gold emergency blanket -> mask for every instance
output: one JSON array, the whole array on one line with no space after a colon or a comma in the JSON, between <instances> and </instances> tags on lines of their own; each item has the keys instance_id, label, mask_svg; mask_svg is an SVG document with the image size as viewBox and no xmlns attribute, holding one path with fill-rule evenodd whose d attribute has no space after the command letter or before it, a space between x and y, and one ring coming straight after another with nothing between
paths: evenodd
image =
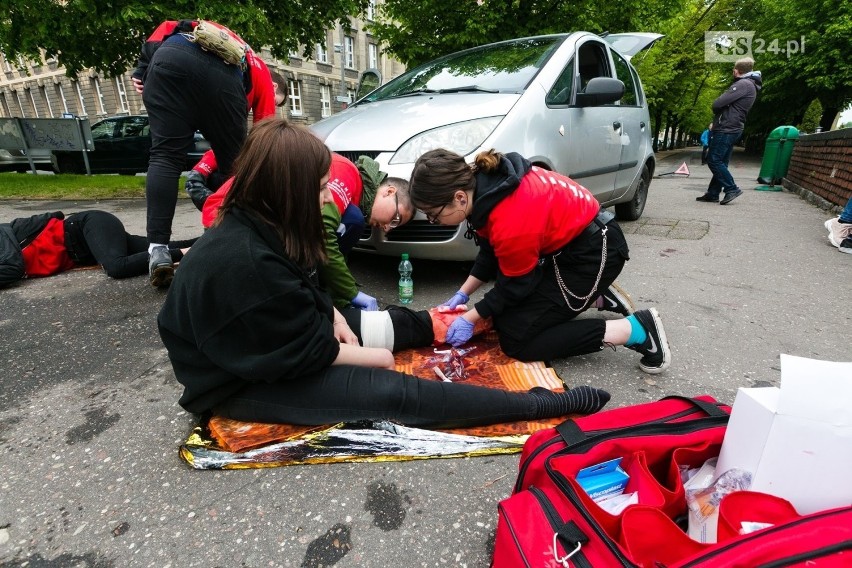
<instances>
[{"instance_id":1,"label":"gold emergency blanket","mask_svg":"<svg viewBox=\"0 0 852 568\"><path fill-rule=\"evenodd\" d=\"M282 424L249 423L216 417L202 421L180 448L180 456L195 469L241 469L317 463L395 461L517 453L532 432L558 424L562 419L514 422L473 428L445 430L430 430L407 427L387 421L366 421L306 427ZM505 355L500 348L495 333L490 332L473 340L462 349L423 347L395 354L397 370L427 379L460 382L513 391L526 391L535 386L558 390L565 386L553 369L540 362L521 362Z\"/></svg>"}]
</instances>

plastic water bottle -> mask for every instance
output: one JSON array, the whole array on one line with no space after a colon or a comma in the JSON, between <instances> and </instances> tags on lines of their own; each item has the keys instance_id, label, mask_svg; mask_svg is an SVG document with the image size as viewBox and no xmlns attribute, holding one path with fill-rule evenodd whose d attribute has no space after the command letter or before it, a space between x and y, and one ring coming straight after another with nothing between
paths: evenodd
<instances>
[{"instance_id":1,"label":"plastic water bottle","mask_svg":"<svg viewBox=\"0 0 852 568\"><path fill-rule=\"evenodd\" d=\"M399 265L399 272L400 276L399 283L399 300L401 304L410 304L413 300L413 282L412 275L413 269L408 253L403 253L401 256L401 261Z\"/></svg>"}]
</instances>

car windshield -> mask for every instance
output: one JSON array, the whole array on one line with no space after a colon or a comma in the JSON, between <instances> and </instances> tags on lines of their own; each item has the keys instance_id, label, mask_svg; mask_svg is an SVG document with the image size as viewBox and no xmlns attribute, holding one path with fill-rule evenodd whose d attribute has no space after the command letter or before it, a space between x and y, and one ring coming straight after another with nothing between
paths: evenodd
<instances>
[{"instance_id":1,"label":"car windshield","mask_svg":"<svg viewBox=\"0 0 852 568\"><path fill-rule=\"evenodd\" d=\"M461 92L522 92L559 44L564 40L566 36L542 36L492 44L452 54L427 63L405 73L370 94L358 102L370 102L405 96L434 93Z\"/></svg>"}]
</instances>

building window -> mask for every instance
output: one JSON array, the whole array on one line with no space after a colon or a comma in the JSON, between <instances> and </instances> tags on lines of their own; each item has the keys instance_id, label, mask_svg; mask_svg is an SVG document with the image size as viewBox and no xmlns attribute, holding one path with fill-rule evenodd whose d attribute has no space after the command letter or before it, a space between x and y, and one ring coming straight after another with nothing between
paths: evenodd
<instances>
[{"instance_id":1,"label":"building window","mask_svg":"<svg viewBox=\"0 0 852 568\"><path fill-rule=\"evenodd\" d=\"M115 78L116 89L118 96L120 112L130 114L130 107L122 75Z\"/></svg>"},{"instance_id":2,"label":"building window","mask_svg":"<svg viewBox=\"0 0 852 568\"><path fill-rule=\"evenodd\" d=\"M349 102L350 104L355 102L356 98L356 90L348 87L347 91L347 95L349 98Z\"/></svg>"},{"instance_id":3,"label":"building window","mask_svg":"<svg viewBox=\"0 0 852 568\"><path fill-rule=\"evenodd\" d=\"M61 100L63 108L63 112L67 114L71 114L68 107L67 100L64 93L63 85L61 83L57 85L57 90L60 101Z\"/></svg>"},{"instance_id":4,"label":"building window","mask_svg":"<svg viewBox=\"0 0 852 568\"><path fill-rule=\"evenodd\" d=\"M10 73L13 71L13 70L5 53L0 52L0 56L2 56L3 60L3 65L5 72Z\"/></svg>"},{"instance_id":5,"label":"building window","mask_svg":"<svg viewBox=\"0 0 852 568\"><path fill-rule=\"evenodd\" d=\"M321 103L321 117L327 117L331 116L331 89L329 85L320 85Z\"/></svg>"},{"instance_id":6,"label":"building window","mask_svg":"<svg viewBox=\"0 0 852 568\"><path fill-rule=\"evenodd\" d=\"M47 91L45 87L40 87L40 91L46 105L46 107L51 118L55 117L52 107Z\"/></svg>"},{"instance_id":7,"label":"building window","mask_svg":"<svg viewBox=\"0 0 852 568\"><path fill-rule=\"evenodd\" d=\"M97 99L98 104L99 102L100 114L105 115L107 114L105 106L104 97L101 89L100 82L98 77L93 77L93 83L95 88Z\"/></svg>"},{"instance_id":8,"label":"building window","mask_svg":"<svg viewBox=\"0 0 852 568\"><path fill-rule=\"evenodd\" d=\"M301 85L299 81L290 79L288 80L289 90L290 111L293 116L300 116L303 114L301 96Z\"/></svg>"},{"instance_id":9,"label":"building window","mask_svg":"<svg viewBox=\"0 0 852 568\"><path fill-rule=\"evenodd\" d=\"M40 117L38 110L38 108L31 88L26 88L33 112L35 119Z\"/></svg>"},{"instance_id":10,"label":"building window","mask_svg":"<svg viewBox=\"0 0 852 568\"><path fill-rule=\"evenodd\" d=\"M74 81L74 83L79 103L79 109L80 111L79 116L87 117L88 115L85 104L85 100L82 91L80 87L79 81Z\"/></svg>"},{"instance_id":11,"label":"building window","mask_svg":"<svg viewBox=\"0 0 852 568\"><path fill-rule=\"evenodd\" d=\"M345 36L344 48L345 50L345 60L344 58L346 68L355 69L354 44L354 38L351 36Z\"/></svg>"},{"instance_id":12,"label":"building window","mask_svg":"<svg viewBox=\"0 0 852 568\"><path fill-rule=\"evenodd\" d=\"M22 102L21 97L20 90L16 91L15 90L17 104L20 110L20 116L22 117L26 117L26 113L24 109L23 100Z\"/></svg>"},{"instance_id":13,"label":"building window","mask_svg":"<svg viewBox=\"0 0 852 568\"><path fill-rule=\"evenodd\" d=\"M378 48L376 44L368 44L368 68L378 68Z\"/></svg>"},{"instance_id":14,"label":"building window","mask_svg":"<svg viewBox=\"0 0 852 568\"><path fill-rule=\"evenodd\" d=\"M368 0L366 9L365 14L367 20L372 21L375 19L376 11L376 0Z\"/></svg>"},{"instance_id":15,"label":"building window","mask_svg":"<svg viewBox=\"0 0 852 568\"><path fill-rule=\"evenodd\" d=\"M325 43L318 43L316 46L316 52L317 62L322 63L328 63L328 52Z\"/></svg>"}]
</instances>

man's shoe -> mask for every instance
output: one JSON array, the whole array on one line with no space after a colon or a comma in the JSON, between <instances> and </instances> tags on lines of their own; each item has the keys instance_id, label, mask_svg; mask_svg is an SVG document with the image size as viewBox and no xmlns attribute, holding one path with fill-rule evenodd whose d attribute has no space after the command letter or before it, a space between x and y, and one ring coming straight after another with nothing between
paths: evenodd
<instances>
[{"instance_id":1,"label":"man's shoe","mask_svg":"<svg viewBox=\"0 0 852 568\"><path fill-rule=\"evenodd\" d=\"M707 193L703 194L703 195L696 198L696 201L701 202L719 203L718 202L718 197L714 197Z\"/></svg>"},{"instance_id":2,"label":"man's shoe","mask_svg":"<svg viewBox=\"0 0 852 568\"><path fill-rule=\"evenodd\" d=\"M852 235L844 239L841 243L839 247L840 252L846 253L848 254L852 254Z\"/></svg>"},{"instance_id":3,"label":"man's shoe","mask_svg":"<svg viewBox=\"0 0 852 568\"><path fill-rule=\"evenodd\" d=\"M614 282L601 296L603 304L598 310L614 312L626 316L632 314L635 310L635 306L629 294Z\"/></svg>"},{"instance_id":4,"label":"man's shoe","mask_svg":"<svg viewBox=\"0 0 852 568\"><path fill-rule=\"evenodd\" d=\"M838 217L828 220L823 224L829 232L828 238L833 246L840 247L842 241L848 237L852 237L852 223L841 223Z\"/></svg>"},{"instance_id":5,"label":"man's shoe","mask_svg":"<svg viewBox=\"0 0 852 568\"><path fill-rule=\"evenodd\" d=\"M733 189L733 190L726 192L724 198L721 200L720 205L727 205L742 194L742 190L738 189Z\"/></svg>"},{"instance_id":6,"label":"man's shoe","mask_svg":"<svg viewBox=\"0 0 852 568\"><path fill-rule=\"evenodd\" d=\"M150 254L149 263L149 275L151 285L158 288L168 287L170 285L174 275L174 266L171 259L171 255L167 246L155 246Z\"/></svg>"},{"instance_id":7,"label":"man's shoe","mask_svg":"<svg viewBox=\"0 0 852 568\"><path fill-rule=\"evenodd\" d=\"M669 367L671 360L671 354L664 328L656 308L649 309L637 311L633 315L647 332L647 337L644 343L638 345L626 346L630 349L638 352L643 355L639 363L640 370L650 374L659 374Z\"/></svg>"}]
</instances>

